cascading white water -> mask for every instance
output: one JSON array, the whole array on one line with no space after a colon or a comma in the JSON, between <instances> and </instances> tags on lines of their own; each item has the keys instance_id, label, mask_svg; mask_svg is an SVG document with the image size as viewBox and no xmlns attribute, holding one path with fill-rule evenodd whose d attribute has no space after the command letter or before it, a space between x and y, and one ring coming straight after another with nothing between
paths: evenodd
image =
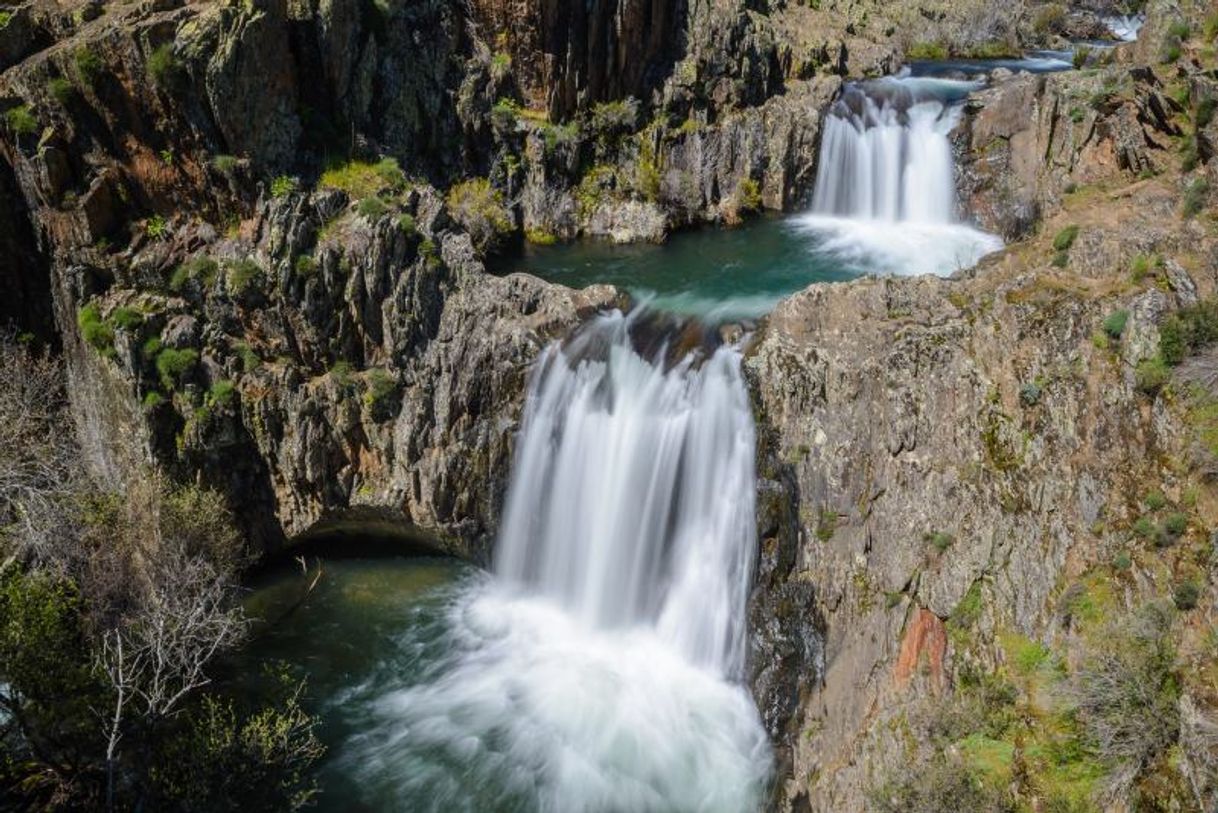
<instances>
[{"instance_id":1,"label":"cascading white water","mask_svg":"<svg viewBox=\"0 0 1218 813\"><path fill-rule=\"evenodd\" d=\"M983 255L1002 247L999 239L957 221L954 170L950 134L960 120L960 101L976 84L951 80L901 77L848 85L825 119L812 212L802 219L807 228L829 235L825 249L894 273L948 273L975 263Z\"/></svg>"},{"instance_id":2,"label":"cascading white water","mask_svg":"<svg viewBox=\"0 0 1218 813\"><path fill-rule=\"evenodd\" d=\"M1123 15L1105 18L1104 22L1115 37L1124 42L1132 42L1137 40L1141 29L1145 21L1145 17L1141 15Z\"/></svg>"},{"instance_id":3,"label":"cascading white water","mask_svg":"<svg viewBox=\"0 0 1218 813\"><path fill-rule=\"evenodd\" d=\"M755 548L754 429L738 351L730 347L668 363L664 350L647 359L631 345L632 318L616 313L597 318L566 344L548 349L533 374L492 578L478 581L450 608L445 636L455 652L411 687L378 694L356 740L337 760L342 771L415 811L677 812L742 813L757 809L772 765L769 742L751 697L740 681L744 661L746 605Z\"/></svg>"},{"instance_id":4,"label":"cascading white water","mask_svg":"<svg viewBox=\"0 0 1218 813\"><path fill-rule=\"evenodd\" d=\"M547 351L530 398L498 549L496 573L554 598L594 628L648 625L690 661L735 676L743 661L745 607L754 549L754 428L736 350L722 346L700 367L691 354L666 370L662 359L646 360L630 346L630 319L617 314L603 317L565 348Z\"/></svg>"}]
</instances>

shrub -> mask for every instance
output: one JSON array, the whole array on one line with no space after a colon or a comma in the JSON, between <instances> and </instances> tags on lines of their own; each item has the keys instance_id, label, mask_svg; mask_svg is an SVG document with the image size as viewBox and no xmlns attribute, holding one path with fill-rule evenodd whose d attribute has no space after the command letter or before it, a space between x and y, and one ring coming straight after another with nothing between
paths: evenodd
<instances>
[{"instance_id":1,"label":"shrub","mask_svg":"<svg viewBox=\"0 0 1218 813\"><path fill-rule=\"evenodd\" d=\"M312 277L317 271L317 265L316 261L312 256L306 255L299 255L294 264L294 269L296 274L304 278Z\"/></svg>"},{"instance_id":2,"label":"shrub","mask_svg":"<svg viewBox=\"0 0 1218 813\"><path fill-rule=\"evenodd\" d=\"M954 537L950 534L940 531L932 531L923 535L923 541L928 542L940 553L944 552L954 543Z\"/></svg>"},{"instance_id":3,"label":"shrub","mask_svg":"<svg viewBox=\"0 0 1218 813\"><path fill-rule=\"evenodd\" d=\"M429 267L434 267L439 265L440 261L438 250L434 242L430 239L426 239L421 242L418 249L418 254L425 262Z\"/></svg>"},{"instance_id":4,"label":"shrub","mask_svg":"<svg viewBox=\"0 0 1218 813\"><path fill-rule=\"evenodd\" d=\"M163 90L169 89L176 85L181 77L183 69L174 51L172 43L166 43L155 49L148 58L147 67L151 81L157 87Z\"/></svg>"},{"instance_id":5,"label":"shrub","mask_svg":"<svg viewBox=\"0 0 1218 813\"><path fill-rule=\"evenodd\" d=\"M1191 33L1190 27L1187 21L1181 20L1176 20L1171 23L1167 31L1167 36L1183 41L1188 39Z\"/></svg>"},{"instance_id":6,"label":"shrub","mask_svg":"<svg viewBox=\"0 0 1218 813\"><path fill-rule=\"evenodd\" d=\"M985 811L989 813L1012 813L1017 809L1008 792L985 781L967 768L960 759L940 755L923 764L906 767L873 792L872 804L866 809L889 813L943 813L947 811Z\"/></svg>"},{"instance_id":7,"label":"shrub","mask_svg":"<svg viewBox=\"0 0 1218 813\"><path fill-rule=\"evenodd\" d=\"M1064 29L1067 17L1066 8L1059 3L1052 3L1042 7L1038 12L1033 23L1034 30L1041 35L1061 33Z\"/></svg>"},{"instance_id":8,"label":"shrub","mask_svg":"<svg viewBox=\"0 0 1218 813\"><path fill-rule=\"evenodd\" d=\"M164 217L158 214L154 214L145 221L144 226L144 232L150 238L155 239L159 239L167 235L168 231L168 224Z\"/></svg>"},{"instance_id":9,"label":"shrub","mask_svg":"<svg viewBox=\"0 0 1218 813\"><path fill-rule=\"evenodd\" d=\"M242 370L247 373L256 370L261 366L262 360L249 344L242 342L235 344L235 349L241 362Z\"/></svg>"},{"instance_id":10,"label":"shrub","mask_svg":"<svg viewBox=\"0 0 1218 813\"><path fill-rule=\"evenodd\" d=\"M104 355L112 355L114 351L115 334L113 328L102 320L99 307L94 303L90 302L80 309L77 316L77 323L80 330L82 339L95 350Z\"/></svg>"},{"instance_id":11,"label":"shrub","mask_svg":"<svg viewBox=\"0 0 1218 813\"><path fill-rule=\"evenodd\" d=\"M1067 251L1071 248L1075 241L1079 232L1079 227L1076 225L1070 225L1058 232L1053 241L1053 249L1060 252Z\"/></svg>"},{"instance_id":12,"label":"shrub","mask_svg":"<svg viewBox=\"0 0 1218 813\"><path fill-rule=\"evenodd\" d=\"M322 175L319 183L321 187L339 189L345 192L353 199L361 199L379 194L386 191L395 192L402 190L407 185L407 180L395 158L387 157L373 163L361 161L352 161L330 165Z\"/></svg>"},{"instance_id":13,"label":"shrub","mask_svg":"<svg viewBox=\"0 0 1218 813\"><path fill-rule=\"evenodd\" d=\"M1135 386L1142 392L1149 395L1153 395L1159 392L1168 382L1170 378L1170 370L1160 356L1140 361L1135 370Z\"/></svg>"},{"instance_id":14,"label":"shrub","mask_svg":"<svg viewBox=\"0 0 1218 813\"><path fill-rule=\"evenodd\" d=\"M48 86L50 93L62 106L66 106L72 101L77 91L71 81L61 76L50 79Z\"/></svg>"},{"instance_id":15,"label":"shrub","mask_svg":"<svg viewBox=\"0 0 1218 813\"><path fill-rule=\"evenodd\" d=\"M13 16L12 12L5 10L0 11L0 30L2 30L10 24Z\"/></svg>"},{"instance_id":16,"label":"shrub","mask_svg":"<svg viewBox=\"0 0 1218 813\"><path fill-rule=\"evenodd\" d=\"M171 392L193 371L199 359L199 353L191 348L184 349L164 348L158 356L156 362L156 367L165 389Z\"/></svg>"},{"instance_id":17,"label":"shrub","mask_svg":"<svg viewBox=\"0 0 1218 813\"><path fill-rule=\"evenodd\" d=\"M166 401L165 397L159 391L149 391L144 397L142 401L142 405L145 410L150 410L154 409Z\"/></svg>"},{"instance_id":18,"label":"shrub","mask_svg":"<svg viewBox=\"0 0 1218 813\"><path fill-rule=\"evenodd\" d=\"M400 230L409 236L417 235L417 225L413 216L405 213L398 217L397 223Z\"/></svg>"},{"instance_id":19,"label":"shrub","mask_svg":"<svg viewBox=\"0 0 1218 813\"><path fill-rule=\"evenodd\" d=\"M170 289L175 292L180 292L191 282L198 281L206 287L210 287L216 279L219 269L218 263L206 256L196 256L178 266L171 275L169 282Z\"/></svg>"},{"instance_id":20,"label":"shrub","mask_svg":"<svg viewBox=\"0 0 1218 813\"><path fill-rule=\"evenodd\" d=\"M1213 120L1218 101L1211 97L1206 97L1197 106L1194 118L1196 127L1202 129L1208 126Z\"/></svg>"},{"instance_id":21,"label":"shrub","mask_svg":"<svg viewBox=\"0 0 1218 813\"><path fill-rule=\"evenodd\" d=\"M1139 254L1132 260L1130 276L1132 281L1136 283L1141 281L1150 274L1152 266L1152 258L1143 254Z\"/></svg>"},{"instance_id":22,"label":"shrub","mask_svg":"<svg viewBox=\"0 0 1218 813\"><path fill-rule=\"evenodd\" d=\"M1105 319L1102 326L1105 333L1113 340L1119 340L1123 334L1128 322L1129 314L1127 310L1122 309L1114 312Z\"/></svg>"},{"instance_id":23,"label":"shrub","mask_svg":"<svg viewBox=\"0 0 1218 813\"><path fill-rule=\"evenodd\" d=\"M514 227L514 223L499 191L491 186L486 178L474 178L457 184L450 189L446 198L448 207L454 218L463 225L473 240L475 247L484 252L493 250Z\"/></svg>"},{"instance_id":24,"label":"shrub","mask_svg":"<svg viewBox=\"0 0 1218 813\"><path fill-rule=\"evenodd\" d=\"M1169 515L1164 522L1164 530L1173 537L1177 538L1183 535L1187 529L1189 522L1188 516L1182 513L1177 512Z\"/></svg>"},{"instance_id":25,"label":"shrub","mask_svg":"<svg viewBox=\"0 0 1218 813\"><path fill-rule=\"evenodd\" d=\"M907 52L907 59L914 60L941 61L947 59L948 55L948 50L945 45L935 42L917 42L910 46Z\"/></svg>"},{"instance_id":26,"label":"shrub","mask_svg":"<svg viewBox=\"0 0 1218 813\"><path fill-rule=\"evenodd\" d=\"M207 398L208 404L213 407L226 408L232 405L237 395L235 386L232 381L226 380L221 380L214 383L209 390Z\"/></svg>"},{"instance_id":27,"label":"shrub","mask_svg":"<svg viewBox=\"0 0 1218 813\"><path fill-rule=\"evenodd\" d=\"M144 318L140 312L130 308L120 307L114 310L110 315L109 320L110 324L119 329L129 332L136 330L143 324Z\"/></svg>"},{"instance_id":28,"label":"shrub","mask_svg":"<svg viewBox=\"0 0 1218 813\"><path fill-rule=\"evenodd\" d=\"M1019 398L1022 405L1026 407L1032 407L1038 404L1042 396L1042 388L1037 382L1027 382L1021 385L1019 392Z\"/></svg>"},{"instance_id":29,"label":"shrub","mask_svg":"<svg viewBox=\"0 0 1218 813\"><path fill-rule=\"evenodd\" d=\"M748 177L742 177L737 185L736 197L740 211L753 212L760 210L762 203L760 186L756 180Z\"/></svg>"},{"instance_id":30,"label":"shrub","mask_svg":"<svg viewBox=\"0 0 1218 813\"><path fill-rule=\"evenodd\" d=\"M12 108L5 112L4 116L6 125L15 136L30 135L38 131L38 123L27 105L22 104Z\"/></svg>"},{"instance_id":31,"label":"shrub","mask_svg":"<svg viewBox=\"0 0 1218 813\"><path fill-rule=\"evenodd\" d=\"M1100 758L1111 764L1123 766L1135 773L1153 761L1175 742L1178 731L1178 684L1174 675L1176 657L1170 636L1172 610L1169 605L1150 604L1133 615L1113 621L1098 635L1091 639L1070 687L1082 721Z\"/></svg>"},{"instance_id":32,"label":"shrub","mask_svg":"<svg viewBox=\"0 0 1218 813\"><path fill-rule=\"evenodd\" d=\"M253 258L246 258L242 260L226 263L225 274L226 287L231 295L239 297L246 295L262 285L263 281L263 270Z\"/></svg>"},{"instance_id":33,"label":"shrub","mask_svg":"<svg viewBox=\"0 0 1218 813\"><path fill-rule=\"evenodd\" d=\"M520 112L519 105L513 100L509 98L504 98L498 100L492 107L490 114L492 127L500 133L510 133L516 128Z\"/></svg>"},{"instance_id":34,"label":"shrub","mask_svg":"<svg viewBox=\"0 0 1218 813\"><path fill-rule=\"evenodd\" d=\"M297 191L299 184L298 180L295 176L281 175L276 177L272 180L270 190L273 198L283 198Z\"/></svg>"},{"instance_id":35,"label":"shrub","mask_svg":"<svg viewBox=\"0 0 1218 813\"><path fill-rule=\"evenodd\" d=\"M1122 571L1129 570L1132 565L1132 559L1128 553L1122 551L1116 555L1113 561L1113 565L1114 569Z\"/></svg>"},{"instance_id":36,"label":"shrub","mask_svg":"<svg viewBox=\"0 0 1218 813\"><path fill-rule=\"evenodd\" d=\"M639 104L637 100L630 98L629 99L599 103L592 108L590 119L590 127L603 142L634 131L637 126Z\"/></svg>"},{"instance_id":37,"label":"shrub","mask_svg":"<svg viewBox=\"0 0 1218 813\"><path fill-rule=\"evenodd\" d=\"M1135 522L1133 528L1135 534L1140 537L1148 540L1154 537L1156 531L1156 527L1152 519L1147 516L1141 516Z\"/></svg>"},{"instance_id":38,"label":"shrub","mask_svg":"<svg viewBox=\"0 0 1218 813\"><path fill-rule=\"evenodd\" d=\"M232 178L238 166L238 160L235 156L224 154L213 156L210 163L213 169L222 175L228 178Z\"/></svg>"},{"instance_id":39,"label":"shrub","mask_svg":"<svg viewBox=\"0 0 1218 813\"><path fill-rule=\"evenodd\" d=\"M1203 210L1210 190L1209 182L1204 178L1197 178L1191 182L1185 191L1183 209L1183 216L1187 219L1195 216Z\"/></svg>"},{"instance_id":40,"label":"shrub","mask_svg":"<svg viewBox=\"0 0 1218 813\"><path fill-rule=\"evenodd\" d=\"M384 201L377 197L370 197L362 200L358 203L356 209L359 215L370 220L375 220L385 215L388 211L388 207Z\"/></svg>"},{"instance_id":41,"label":"shrub","mask_svg":"<svg viewBox=\"0 0 1218 813\"><path fill-rule=\"evenodd\" d=\"M1173 592L1173 601L1177 609L1184 611L1192 610L1196 607L1199 601L1201 592L1197 583L1193 581L1186 581L1177 584Z\"/></svg>"},{"instance_id":42,"label":"shrub","mask_svg":"<svg viewBox=\"0 0 1218 813\"><path fill-rule=\"evenodd\" d=\"M1067 252L1063 251L1056 252L1051 262L1052 266L1059 269L1067 267L1069 263L1069 256Z\"/></svg>"},{"instance_id":43,"label":"shrub","mask_svg":"<svg viewBox=\"0 0 1218 813\"><path fill-rule=\"evenodd\" d=\"M1147 493L1143 501L1146 507L1152 511L1157 511L1166 506L1167 502L1166 498L1161 491L1156 490Z\"/></svg>"},{"instance_id":44,"label":"shrub","mask_svg":"<svg viewBox=\"0 0 1218 813\"><path fill-rule=\"evenodd\" d=\"M822 542L827 542L832 539L835 533L839 517L837 511L830 509L822 509L819 514L816 530L816 538Z\"/></svg>"},{"instance_id":45,"label":"shrub","mask_svg":"<svg viewBox=\"0 0 1218 813\"><path fill-rule=\"evenodd\" d=\"M104 66L99 56L86 46L81 46L75 50L73 58L78 74L85 83L91 86L95 84L104 70Z\"/></svg>"},{"instance_id":46,"label":"shrub","mask_svg":"<svg viewBox=\"0 0 1218 813\"><path fill-rule=\"evenodd\" d=\"M1194 305L1182 309L1166 319L1160 326L1159 354L1165 363L1172 366L1178 365L1189 355L1218 340L1218 300L1204 300Z\"/></svg>"},{"instance_id":47,"label":"shrub","mask_svg":"<svg viewBox=\"0 0 1218 813\"><path fill-rule=\"evenodd\" d=\"M1092 50L1086 45L1080 45L1075 48L1072 60L1073 68L1080 69L1085 66Z\"/></svg>"},{"instance_id":48,"label":"shrub","mask_svg":"<svg viewBox=\"0 0 1218 813\"><path fill-rule=\"evenodd\" d=\"M552 233L544 229L536 228L531 228L525 230L525 238L530 244L546 246L555 244L558 238Z\"/></svg>"},{"instance_id":49,"label":"shrub","mask_svg":"<svg viewBox=\"0 0 1218 813\"><path fill-rule=\"evenodd\" d=\"M153 336L146 340L141 347L141 354L144 359L152 362L159 354L163 347L163 343L159 337Z\"/></svg>"},{"instance_id":50,"label":"shrub","mask_svg":"<svg viewBox=\"0 0 1218 813\"><path fill-rule=\"evenodd\" d=\"M364 403L376 420L381 420L391 417L398 390L398 384L395 378L383 369L375 368L367 372L365 379Z\"/></svg>"}]
</instances>

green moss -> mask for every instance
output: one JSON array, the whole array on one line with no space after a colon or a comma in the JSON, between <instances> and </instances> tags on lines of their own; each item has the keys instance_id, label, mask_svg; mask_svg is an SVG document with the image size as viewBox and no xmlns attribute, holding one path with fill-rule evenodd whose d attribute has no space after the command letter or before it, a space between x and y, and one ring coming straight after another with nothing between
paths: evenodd
<instances>
[{"instance_id":1,"label":"green moss","mask_svg":"<svg viewBox=\"0 0 1218 813\"><path fill-rule=\"evenodd\" d=\"M162 215L154 214L145 220L143 228L145 233L149 238L156 239L160 239L168 234L168 224L166 220Z\"/></svg>"}]
</instances>

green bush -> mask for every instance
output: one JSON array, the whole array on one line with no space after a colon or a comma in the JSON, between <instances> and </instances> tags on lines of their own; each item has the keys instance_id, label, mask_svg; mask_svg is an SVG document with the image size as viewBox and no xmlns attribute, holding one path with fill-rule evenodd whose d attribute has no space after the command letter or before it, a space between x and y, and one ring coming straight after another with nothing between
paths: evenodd
<instances>
[{"instance_id":1,"label":"green bush","mask_svg":"<svg viewBox=\"0 0 1218 813\"><path fill-rule=\"evenodd\" d=\"M398 393L398 381L384 369L375 368L368 371L365 377L365 389L363 397L364 403L376 419L380 420L390 417L393 409L396 404L396 397Z\"/></svg>"},{"instance_id":2,"label":"green bush","mask_svg":"<svg viewBox=\"0 0 1218 813\"><path fill-rule=\"evenodd\" d=\"M238 342L235 346L236 352L241 362L243 372L252 372L261 366L262 360L249 344L242 342Z\"/></svg>"},{"instance_id":3,"label":"green bush","mask_svg":"<svg viewBox=\"0 0 1218 813\"><path fill-rule=\"evenodd\" d=\"M1130 556L1127 552L1120 552L1114 557L1113 564L1114 569L1122 571L1129 570L1132 566L1132 560Z\"/></svg>"},{"instance_id":4,"label":"green bush","mask_svg":"<svg viewBox=\"0 0 1218 813\"><path fill-rule=\"evenodd\" d=\"M492 127L499 133L510 133L516 129L520 113L519 105L513 100L509 98L501 98L492 106L490 115Z\"/></svg>"},{"instance_id":5,"label":"green bush","mask_svg":"<svg viewBox=\"0 0 1218 813\"><path fill-rule=\"evenodd\" d=\"M314 276L317 271L317 262L311 255L299 255L294 264L295 273L302 278L308 278Z\"/></svg>"},{"instance_id":6,"label":"green bush","mask_svg":"<svg viewBox=\"0 0 1218 813\"><path fill-rule=\"evenodd\" d=\"M923 541L928 542L940 553L944 552L954 543L954 537L950 534L940 531L932 531L923 535Z\"/></svg>"},{"instance_id":7,"label":"green bush","mask_svg":"<svg viewBox=\"0 0 1218 813\"><path fill-rule=\"evenodd\" d=\"M12 108L5 112L4 116L6 125L11 132L16 136L30 135L38 131L38 123L27 105L23 104Z\"/></svg>"},{"instance_id":8,"label":"green bush","mask_svg":"<svg viewBox=\"0 0 1218 813\"><path fill-rule=\"evenodd\" d=\"M218 276L219 266L215 261L208 257L200 255L192 258L178 266L171 275L169 282L169 286L172 291L180 293L189 283L197 281L205 287L210 287Z\"/></svg>"},{"instance_id":9,"label":"green bush","mask_svg":"<svg viewBox=\"0 0 1218 813\"><path fill-rule=\"evenodd\" d=\"M113 310L109 317L110 324L117 328L128 332L132 332L139 328L143 323L144 319L143 314L136 310L125 307L120 307Z\"/></svg>"},{"instance_id":10,"label":"green bush","mask_svg":"<svg viewBox=\"0 0 1218 813\"><path fill-rule=\"evenodd\" d=\"M1127 310L1122 309L1114 312L1105 319L1102 326L1105 333L1111 340L1119 340L1123 334L1127 325L1129 314Z\"/></svg>"},{"instance_id":11,"label":"green bush","mask_svg":"<svg viewBox=\"0 0 1218 813\"><path fill-rule=\"evenodd\" d=\"M1200 599L1201 591L1197 583L1193 581L1186 581L1177 584L1173 592L1173 601L1178 610L1185 611L1191 610L1196 607Z\"/></svg>"},{"instance_id":12,"label":"green bush","mask_svg":"<svg viewBox=\"0 0 1218 813\"><path fill-rule=\"evenodd\" d=\"M1069 254L1065 251L1059 251L1055 253L1050 265L1056 268L1062 269L1067 267L1069 263Z\"/></svg>"},{"instance_id":13,"label":"green bush","mask_svg":"<svg viewBox=\"0 0 1218 813\"><path fill-rule=\"evenodd\" d=\"M1053 241L1053 246L1054 250L1061 252L1070 250L1075 241L1079 232L1079 227L1076 225L1070 225L1058 232Z\"/></svg>"},{"instance_id":14,"label":"green bush","mask_svg":"<svg viewBox=\"0 0 1218 813\"><path fill-rule=\"evenodd\" d=\"M1133 530L1136 535L1144 539L1149 540L1153 538L1156 532L1156 527L1152 519L1147 516L1141 516L1135 522L1133 526Z\"/></svg>"},{"instance_id":15,"label":"green bush","mask_svg":"<svg viewBox=\"0 0 1218 813\"><path fill-rule=\"evenodd\" d=\"M1177 512L1169 515L1164 522L1164 528L1168 534L1176 538L1182 536L1187 529L1189 522L1188 515Z\"/></svg>"},{"instance_id":16,"label":"green bush","mask_svg":"<svg viewBox=\"0 0 1218 813\"><path fill-rule=\"evenodd\" d=\"M544 229L534 228L530 228L525 230L525 239L531 244L545 246L554 245L557 241L557 237L552 233Z\"/></svg>"},{"instance_id":17,"label":"green bush","mask_svg":"<svg viewBox=\"0 0 1218 813\"><path fill-rule=\"evenodd\" d=\"M168 231L168 224L166 220L162 215L155 214L146 219L144 226L144 232L150 238L155 239L159 239L167 235Z\"/></svg>"},{"instance_id":18,"label":"green bush","mask_svg":"<svg viewBox=\"0 0 1218 813\"><path fill-rule=\"evenodd\" d=\"M192 349L182 349L164 348L156 359L156 367L165 389L171 392L193 371L199 359L199 353Z\"/></svg>"},{"instance_id":19,"label":"green bush","mask_svg":"<svg viewBox=\"0 0 1218 813\"><path fill-rule=\"evenodd\" d=\"M362 200L357 204L356 209L359 215L369 220L376 220L382 217L388 212L388 205L378 197L370 197Z\"/></svg>"},{"instance_id":20,"label":"green bush","mask_svg":"<svg viewBox=\"0 0 1218 813\"><path fill-rule=\"evenodd\" d=\"M143 344L141 348L141 354L144 359L148 361L154 361L164 347L160 337L154 336L147 339Z\"/></svg>"},{"instance_id":21,"label":"green bush","mask_svg":"<svg viewBox=\"0 0 1218 813\"><path fill-rule=\"evenodd\" d=\"M154 390L147 393L142 400L142 405L145 410L150 410L154 409L162 404L166 401L165 397L159 392Z\"/></svg>"},{"instance_id":22,"label":"green bush","mask_svg":"<svg viewBox=\"0 0 1218 813\"><path fill-rule=\"evenodd\" d=\"M207 398L207 402L210 406L218 408L226 408L231 406L235 400L237 395L236 387L232 381L228 380L221 380L216 382L210 387Z\"/></svg>"},{"instance_id":23,"label":"green bush","mask_svg":"<svg viewBox=\"0 0 1218 813\"><path fill-rule=\"evenodd\" d=\"M361 199L387 192L398 192L405 188L407 180L396 159L387 157L374 163L362 161L352 161L332 164L322 175L319 183L320 187L339 189L345 192L353 199Z\"/></svg>"},{"instance_id":24,"label":"green bush","mask_svg":"<svg viewBox=\"0 0 1218 813\"><path fill-rule=\"evenodd\" d=\"M590 127L602 141L608 141L635 130L638 123L639 104L634 98L605 102L597 104L591 109Z\"/></svg>"},{"instance_id":25,"label":"green bush","mask_svg":"<svg viewBox=\"0 0 1218 813\"><path fill-rule=\"evenodd\" d=\"M90 86L94 85L103 73L104 66L99 56L86 46L81 46L75 50L73 57L77 72L83 81Z\"/></svg>"},{"instance_id":26,"label":"green bush","mask_svg":"<svg viewBox=\"0 0 1218 813\"><path fill-rule=\"evenodd\" d=\"M61 105L66 107L74 98L76 94L76 90L72 82L64 77L60 76L51 79L48 84L48 88L50 93Z\"/></svg>"},{"instance_id":27,"label":"green bush","mask_svg":"<svg viewBox=\"0 0 1218 813\"><path fill-rule=\"evenodd\" d=\"M1186 40L1190 37L1191 31L1189 23L1184 20L1176 20L1171 23L1167 31L1168 36L1182 41Z\"/></svg>"},{"instance_id":28,"label":"green bush","mask_svg":"<svg viewBox=\"0 0 1218 813\"><path fill-rule=\"evenodd\" d=\"M102 319L99 308L96 303L90 302L80 309L77 316L77 323L80 330L82 339L95 350L104 355L112 355L114 351L115 334L113 328Z\"/></svg>"},{"instance_id":29,"label":"green bush","mask_svg":"<svg viewBox=\"0 0 1218 813\"><path fill-rule=\"evenodd\" d=\"M1203 210L1210 190L1209 182L1204 178L1197 178L1190 183L1186 189L1184 197L1183 214L1184 218L1192 218Z\"/></svg>"},{"instance_id":30,"label":"green bush","mask_svg":"<svg viewBox=\"0 0 1218 813\"><path fill-rule=\"evenodd\" d=\"M1156 490L1148 492L1143 501L1146 507L1152 511L1159 511L1167 505L1167 500L1161 491Z\"/></svg>"},{"instance_id":31,"label":"green bush","mask_svg":"<svg viewBox=\"0 0 1218 813\"><path fill-rule=\"evenodd\" d=\"M1198 129L1204 129L1213 121L1216 108L1218 108L1218 101L1211 97L1206 97L1198 103L1194 116L1195 124Z\"/></svg>"},{"instance_id":32,"label":"green bush","mask_svg":"<svg viewBox=\"0 0 1218 813\"><path fill-rule=\"evenodd\" d=\"M276 177L272 180L270 190L273 198L283 198L297 191L299 184L298 180L295 176L281 175Z\"/></svg>"},{"instance_id":33,"label":"green bush","mask_svg":"<svg viewBox=\"0 0 1218 813\"><path fill-rule=\"evenodd\" d=\"M153 84L163 90L170 89L177 84L182 75L183 68L174 51L172 43L166 43L155 49L149 56L147 65L149 74Z\"/></svg>"},{"instance_id":34,"label":"green bush","mask_svg":"<svg viewBox=\"0 0 1218 813\"><path fill-rule=\"evenodd\" d=\"M1033 25L1035 31L1042 35L1063 33L1067 17L1067 10L1062 4L1052 3L1044 6L1037 12Z\"/></svg>"},{"instance_id":35,"label":"green bush","mask_svg":"<svg viewBox=\"0 0 1218 813\"><path fill-rule=\"evenodd\" d=\"M514 223L501 194L486 178L474 178L457 184L450 189L446 197L447 206L454 218L464 226L478 250L483 252L493 250L514 228Z\"/></svg>"},{"instance_id":36,"label":"green bush","mask_svg":"<svg viewBox=\"0 0 1218 813\"><path fill-rule=\"evenodd\" d=\"M1170 378L1170 369L1163 361L1161 357L1156 357L1139 362L1135 370L1135 385L1139 391L1149 395L1153 395L1159 392L1168 382Z\"/></svg>"},{"instance_id":37,"label":"green bush","mask_svg":"<svg viewBox=\"0 0 1218 813\"><path fill-rule=\"evenodd\" d=\"M409 236L417 235L417 225L413 216L405 213L399 216L397 222L399 229Z\"/></svg>"},{"instance_id":38,"label":"green bush","mask_svg":"<svg viewBox=\"0 0 1218 813\"><path fill-rule=\"evenodd\" d=\"M1165 363L1172 366L1178 365L1191 354L1218 340L1218 300L1204 300L1194 305L1181 309L1166 319L1160 326L1159 354Z\"/></svg>"},{"instance_id":39,"label":"green bush","mask_svg":"<svg viewBox=\"0 0 1218 813\"><path fill-rule=\"evenodd\" d=\"M228 292L233 296L242 297L262 286L264 279L263 270L253 258L246 258L241 260L227 262L225 268L225 281Z\"/></svg>"},{"instance_id":40,"label":"green bush","mask_svg":"<svg viewBox=\"0 0 1218 813\"><path fill-rule=\"evenodd\" d=\"M238 160L235 156L224 154L213 156L210 162L213 169L226 177L232 178L238 166Z\"/></svg>"},{"instance_id":41,"label":"green bush","mask_svg":"<svg viewBox=\"0 0 1218 813\"><path fill-rule=\"evenodd\" d=\"M760 186L755 179L743 176L738 183L736 193L739 209L746 212L754 212L760 210L762 205L762 200Z\"/></svg>"},{"instance_id":42,"label":"green bush","mask_svg":"<svg viewBox=\"0 0 1218 813\"><path fill-rule=\"evenodd\" d=\"M918 42L911 45L907 51L906 57L911 60L941 61L947 59L949 54L946 46L940 43L934 42Z\"/></svg>"},{"instance_id":43,"label":"green bush","mask_svg":"<svg viewBox=\"0 0 1218 813\"><path fill-rule=\"evenodd\" d=\"M5 10L0 11L0 30L2 30L10 24L13 16L12 12Z\"/></svg>"},{"instance_id":44,"label":"green bush","mask_svg":"<svg viewBox=\"0 0 1218 813\"><path fill-rule=\"evenodd\" d=\"M1038 404L1042 396L1042 388L1037 382L1027 382L1021 385L1019 392L1019 399L1022 405L1029 408Z\"/></svg>"}]
</instances>

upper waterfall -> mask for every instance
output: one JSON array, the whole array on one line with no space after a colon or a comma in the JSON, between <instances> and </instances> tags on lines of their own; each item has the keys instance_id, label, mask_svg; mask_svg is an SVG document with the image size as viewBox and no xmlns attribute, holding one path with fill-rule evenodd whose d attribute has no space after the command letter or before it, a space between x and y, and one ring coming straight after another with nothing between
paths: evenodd
<instances>
[{"instance_id":1,"label":"upper waterfall","mask_svg":"<svg viewBox=\"0 0 1218 813\"><path fill-rule=\"evenodd\" d=\"M851 262L876 270L902 274L949 273L976 263L979 258L1001 247L1001 240L962 223L957 210L955 171L950 135L960 119L963 100L977 83L930 78L892 77L848 84L825 118L811 213L801 218L804 226L827 236L824 248Z\"/></svg>"}]
</instances>

